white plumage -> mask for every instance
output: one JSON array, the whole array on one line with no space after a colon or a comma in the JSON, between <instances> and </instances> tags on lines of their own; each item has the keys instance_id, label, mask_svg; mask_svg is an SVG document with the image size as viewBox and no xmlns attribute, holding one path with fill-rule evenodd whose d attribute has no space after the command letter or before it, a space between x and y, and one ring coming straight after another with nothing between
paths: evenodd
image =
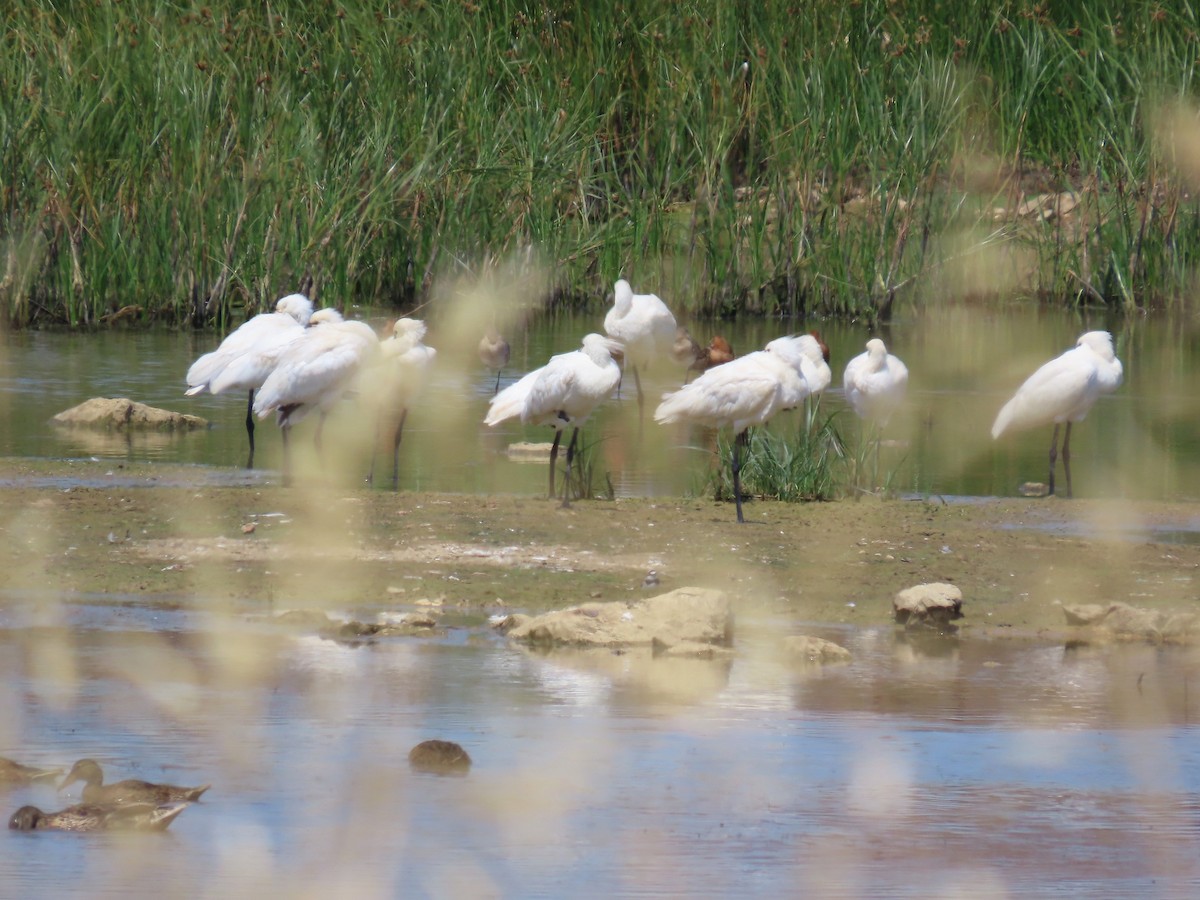
<instances>
[{"instance_id":1,"label":"white plumage","mask_svg":"<svg viewBox=\"0 0 1200 900\"><path fill-rule=\"evenodd\" d=\"M1065 422L1066 429L1062 447L1063 463L1067 486L1067 497L1071 497L1071 486L1069 446L1072 423L1083 420L1092 406L1101 395L1113 392L1122 384L1123 369L1114 352L1111 335L1105 331L1086 332L1078 338L1076 346L1042 366L1022 384L1016 393L1001 409L992 427L994 440L1009 431L1022 430L1054 424L1051 448L1048 489L1050 494L1054 494L1054 477L1059 426Z\"/></svg>"},{"instance_id":2,"label":"white plumage","mask_svg":"<svg viewBox=\"0 0 1200 900\"><path fill-rule=\"evenodd\" d=\"M908 369L899 358L889 353L882 339L873 338L866 343L866 352L855 357L846 365L843 382L846 396L857 417L884 427L904 400L908 379Z\"/></svg>"},{"instance_id":3,"label":"white plumage","mask_svg":"<svg viewBox=\"0 0 1200 900\"><path fill-rule=\"evenodd\" d=\"M381 397L380 418L390 412L397 419L392 444L393 467L392 490L398 488L398 453L404 425L410 408L424 388L429 370L436 356L436 350L422 343L427 329L423 321L410 318L402 318L393 323L390 336L380 342L379 383L376 387ZM371 471L367 481L373 481L374 469L374 456L373 452Z\"/></svg>"},{"instance_id":4,"label":"white plumage","mask_svg":"<svg viewBox=\"0 0 1200 900\"><path fill-rule=\"evenodd\" d=\"M745 433L748 428L766 424L778 412L800 406L808 396L823 391L831 379L821 343L812 334L779 338L768 343L764 350L750 353L708 370L676 392L666 395L655 411L655 421L664 424L688 422L713 428L730 427L735 435L731 461L738 521L744 522L741 501L739 446L745 444Z\"/></svg>"},{"instance_id":5,"label":"white plumage","mask_svg":"<svg viewBox=\"0 0 1200 900\"><path fill-rule=\"evenodd\" d=\"M676 320L664 302L655 294L634 294L628 280L620 279L614 284L613 305L603 320L606 335L622 344L625 368L633 371L637 392L640 416L644 402L638 369L646 367L659 358L672 355L676 334Z\"/></svg>"},{"instance_id":6,"label":"white plumage","mask_svg":"<svg viewBox=\"0 0 1200 900\"><path fill-rule=\"evenodd\" d=\"M313 312L312 302L304 294L291 294L278 300L274 312L257 315L245 322L226 337L217 349L198 358L189 369L186 376L188 397L208 391L214 395L233 390L248 391L246 425L250 447L247 468L253 467L254 449L254 429L253 408L256 390L261 387L286 346L303 334Z\"/></svg>"},{"instance_id":7,"label":"white plumage","mask_svg":"<svg viewBox=\"0 0 1200 900\"><path fill-rule=\"evenodd\" d=\"M321 417L316 436L318 450L325 417L346 392L351 389L361 368L379 352L379 340L369 325L359 321L346 321L333 309L321 309L310 318L311 326L302 336L287 347L255 398L254 411L261 419L274 412L284 435L284 482L290 480L287 440L290 428L313 410L317 410Z\"/></svg>"},{"instance_id":8,"label":"white plumage","mask_svg":"<svg viewBox=\"0 0 1200 900\"><path fill-rule=\"evenodd\" d=\"M567 484L564 490L563 506L569 506L570 471L579 429L598 405L611 395L620 380L621 372L612 355L620 349L616 342L592 332L583 338L581 349L553 356L546 365L529 373L493 398L484 421L489 427L517 417L525 424L545 424L556 428L550 456L550 498L555 496L554 482L557 453L563 429L570 425L573 429L567 453Z\"/></svg>"}]
</instances>

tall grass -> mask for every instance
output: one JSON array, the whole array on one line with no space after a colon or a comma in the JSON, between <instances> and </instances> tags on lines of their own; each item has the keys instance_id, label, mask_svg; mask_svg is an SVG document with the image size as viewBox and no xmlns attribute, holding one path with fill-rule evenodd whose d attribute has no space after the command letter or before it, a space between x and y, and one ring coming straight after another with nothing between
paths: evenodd
<instances>
[{"instance_id":1,"label":"tall grass","mask_svg":"<svg viewBox=\"0 0 1200 900\"><path fill-rule=\"evenodd\" d=\"M1012 251L1010 289L1027 295L1132 308L1170 302L1191 287L1200 245L1200 223L1182 150L1194 145L1197 23L1190 7L1143 2L1030 4L954 5L935 0L735 4L697 0L674 3L552 3L299 0L281 4L29 0L6 8L0 56L0 307L8 324L87 324L128 305L153 322L223 324L301 286L333 303L411 305L425 300L441 274L531 252L552 263L551 302L578 305L601 298L621 273L695 313L813 313L879 318L925 294L947 263L999 245ZM1183 103L1177 129L1162 130L1158 111ZM978 278L958 289L995 292L994 280Z\"/></svg>"}]
</instances>

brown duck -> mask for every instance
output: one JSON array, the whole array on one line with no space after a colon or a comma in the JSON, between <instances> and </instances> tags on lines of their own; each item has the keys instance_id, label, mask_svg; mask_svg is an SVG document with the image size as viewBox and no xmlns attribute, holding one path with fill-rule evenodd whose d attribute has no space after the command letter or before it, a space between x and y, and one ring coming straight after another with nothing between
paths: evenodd
<instances>
[{"instance_id":1,"label":"brown duck","mask_svg":"<svg viewBox=\"0 0 1200 900\"><path fill-rule=\"evenodd\" d=\"M21 764L7 758L0 757L0 787L30 784L35 782L55 779L62 773L62 768L41 768Z\"/></svg>"},{"instance_id":2,"label":"brown duck","mask_svg":"<svg viewBox=\"0 0 1200 900\"><path fill-rule=\"evenodd\" d=\"M190 803L183 802L156 806L151 803L133 803L116 806L89 804L79 804L54 812L45 812L34 806L23 806L12 815L9 821L9 829L27 831L40 830L81 831L119 830L164 830Z\"/></svg>"},{"instance_id":3,"label":"brown duck","mask_svg":"<svg viewBox=\"0 0 1200 900\"><path fill-rule=\"evenodd\" d=\"M98 763L90 758L77 761L59 786L60 791L76 781L85 782L82 797L86 804L111 804L115 805L135 803L157 805L197 800L211 786L187 787L152 783L135 779L125 780L107 785L103 784L103 773Z\"/></svg>"}]
</instances>

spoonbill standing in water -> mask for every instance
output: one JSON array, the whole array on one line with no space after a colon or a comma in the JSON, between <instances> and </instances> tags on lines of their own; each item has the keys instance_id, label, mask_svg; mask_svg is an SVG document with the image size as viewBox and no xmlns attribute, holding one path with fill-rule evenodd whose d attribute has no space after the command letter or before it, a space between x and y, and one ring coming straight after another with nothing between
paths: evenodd
<instances>
[{"instance_id":1,"label":"spoonbill standing in water","mask_svg":"<svg viewBox=\"0 0 1200 900\"><path fill-rule=\"evenodd\" d=\"M484 421L489 427L518 416L522 423L546 424L556 429L550 455L549 498L555 498L555 468L562 430L569 425L573 428L567 451L567 466L562 507L569 508L570 474L579 430L597 406L613 393L621 377L621 371L612 355L621 349L619 343L594 332L583 337L581 349L553 356L546 365L529 373L493 398Z\"/></svg>"},{"instance_id":2,"label":"spoonbill standing in water","mask_svg":"<svg viewBox=\"0 0 1200 900\"><path fill-rule=\"evenodd\" d=\"M640 419L644 402L638 369L648 366L652 361L671 353L676 339L676 321L666 304L655 294L634 294L628 280L622 279L615 282L612 307L605 316L604 327L608 336L622 344L626 368L631 369L635 379Z\"/></svg>"},{"instance_id":3,"label":"spoonbill standing in water","mask_svg":"<svg viewBox=\"0 0 1200 900\"><path fill-rule=\"evenodd\" d=\"M489 328L478 344L477 351L480 360L485 367L496 372L496 380L493 395L498 393L501 372L508 363L510 355L510 345L493 326Z\"/></svg>"},{"instance_id":4,"label":"spoonbill standing in water","mask_svg":"<svg viewBox=\"0 0 1200 900\"><path fill-rule=\"evenodd\" d=\"M883 341L874 337L866 343L866 351L850 360L846 367L843 380L846 397L857 416L865 421L877 424L880 428L884 427L904 400L908 378L907 366L897 357L889 353Z\"/></svg>"},{"instance_id":5,"label":"spoonbill standing in water","mask_svg":"<svg viewBox=\"0 0 1200 900\"><path fill-rule=\"evenodd\" d=\"M314 409L321 415L315 438L318 451L321 447L321 433L327 413L353 385L360 370L379 351L379 341L373 330L365 322L344 320L336 310L326 308L316 311L310 319L310 327L284 351L275 367L258 392L253 409L260 419L274 412L282 430L284 461L283 469L285 486L291 482L289 436L290 428Z\"/></svg>"},{"instance_id":6,"label":"spoonbill standing in water","mask_svg":"<svg viewBox=\"0 0 1200 900\"><path fill-rule=\"evenodd\" d=\"M1094 403L1101 395L1113 392L1123 381L1122 365L1115 355L1110 332L1092 331L1079 336L1075 347L1043 365L1023 383L1016 393L1001 409L992 428L992 435L995 440L1008 431L1022 430L1054 424L1049 460L1048 494L1055 493L1055 469L1059 428L1064 422L1066 426L1062 447L1063 467L1066 480L1066 497L1071 498L1070 441L1072 423L1083 420Z\"/></svg>"},{"instance_id":7,"label":"spoonbill standing in water","mask_svg":"<svg viewBox=\"0 0 1200 900\"><path fill-rule=\"evenodd\" d=\"M284 348L303 333L313 313L312 302L304 294L291 294L278 300L274 312L257 315L245 322L226 337L217 349L198 358L189 369L186 376L188 397L207 391L215 395L234 389L249 391L245 423L249 441L247 468L253 468L255 446L253 409L256 390L260 388L271 372Z\"/></svg>"},{"instance_id":8,"label":"spoonbill standing in water","mask_svg":"<svg viewBox=\"0 0 1200 900\"><path fill-rule=\"evenodd\" d=\"M660 423L688 422L714 428L730 427L734 433L731 466L738 523L743 523L739 449L747 444L746 435L749 427L766 424L778 412L800 406L808 395L822 391L828 383L828 369L820 342L811 334L774 339L763 350L753 352L708 370L694 381L664 398L655 411L655 420ZM813 375L812 383L806 376L805 370Z\"/></svg>"},{"instance_id":9,"label":"spoonbill standing in water","mask_svg":"<svg viewBox=\"0 0 1200 900\"><path fill-rule=\"evenodd\" d=\"M380 388L381 400L381 422L384 409L389 407L397 412L397 420L392 443L392 490L398 489L398 457L404 424L410 407L425 385L428 370L436 356L436 350L422 343L427 330L425 322L410 318L400 318L393 323L390 336L380 342L383 371ZM373 482L375 453L373 449L368 483Z\"/></svg>"}]
</instances>

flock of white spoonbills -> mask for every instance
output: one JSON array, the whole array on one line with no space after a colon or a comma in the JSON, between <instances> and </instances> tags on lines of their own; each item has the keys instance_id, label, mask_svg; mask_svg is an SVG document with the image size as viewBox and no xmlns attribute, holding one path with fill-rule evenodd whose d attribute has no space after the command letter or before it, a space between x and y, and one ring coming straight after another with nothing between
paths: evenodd
<instances>
[{"instance_id":1,"label":"flock of white spoonbills","mask_svg":"<svg viewBox=\"0 0 1200 900\"><path fill-rule=\"evenodd\" d=\"M556 498L555 475L562 431L570 425L562 506L569 506L569 488L579 429L595 409L618 389L624 373L633 373L640 417L645 406L638 370L665 356L686 368L683 387L664 396L653 413L659 424L685 423L733 431L731 466L738 522L743 522L739 450L747 445L747 429L765 424L780 411L796 408L831 384L828 349L817 333L778 337L761 349L736 358L723 337L702 348L676 321L666 304L655 294L635 294L626 279L616 281L612 306L604 318L604 334L585 334L580 349L552 356L548 362L499 392L500 371L508 364L509 344L490 328L477 347L482 364L497 371L496 391L484 420L490 427L510 419L555 429L550 455L549 497ZM254 460L254 418L274 414L283 434L283 483L290 483L288 439L291 427L314 410L320 416L315 438L319 450L325 415L368 374L383 404L377 421L395 420L392 437L393 489L398 483L398 454L406 413L421 390L436 351L424 344L426 324L410 317L396 320L382 340L365 322L346 320L331 308L315 310L306 296L294 293L279 300L274 312L256 315L226 337L217 349L199 358L187 372L188 393L242 391L248 394L246 425L250 445L248 468ZM1072 423L1081 421L1099 396L1116 390L1123 377L1108 331L1083 333L1074 347L1037 369L1000 410L991 431L994 439L1007 432L1053 424L1048 489L1053 495L1060 425L1066 425L1061 451L1068 498L1071 494L1070 441ZM859 417L881 429L904 400L909 372L903 363L876 337L844 369L846 399Z\"/></svg>"}]
</instances>

